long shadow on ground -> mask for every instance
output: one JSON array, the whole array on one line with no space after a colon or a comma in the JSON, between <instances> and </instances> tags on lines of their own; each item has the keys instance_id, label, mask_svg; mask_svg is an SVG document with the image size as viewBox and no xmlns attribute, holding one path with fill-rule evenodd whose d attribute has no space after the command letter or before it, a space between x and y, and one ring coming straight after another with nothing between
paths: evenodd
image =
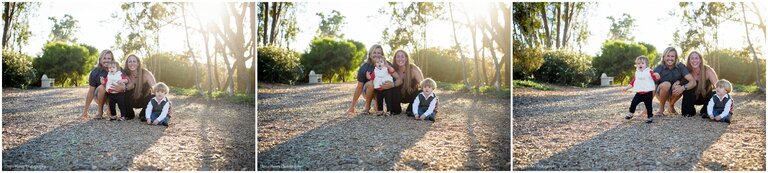
<instances>
[{"instance_id":1,"label":"long shadow on ground","mask_svg":"<svg viewBox=\"0 0 768 173\"><path fill-rule=\"evenodd\" d=\"M626 122L586 141L573 146L550 157L539 161L531 166L523 168L521 170L641 170L645 171L652 170L692 170L700 159L703 152L719 139L726 130L727 124L708 121L697 117L690 118L658 119L652 124L645 124L643 118ZM702 123L699 129L686 129L678 125L682 123Z\"/></svg>"},{"instance_id":2,"label":"long shadow on ground","mask_svg":"<svg viewBox=\"0 0 768 173\"><path fill-rule=\"evenodd\" d=\"M157 126L144 126L140 129L121 130L120 126L131 126L126 123L140 123L135 121L113 122L92 120L85 123L71 123L65 124L49 132L34 138L23 144L3 152L3 170L114 170L127 169L135 156L142 153L164 134L165 127ZM140 137L142 139L132 139L128 136Z\"/></svg>"},{"instance_id":3,"label":"long shadow on ground","mask_svg":"<svg viewBox=\"0 0 768 173\"><path fill-rule=\"evenodd\" d=\"M431 128L429 122L417 121L401 116L380 117L368 116L357 116L353 118L343 118L332 120L316 128L306 132L269 150L258 153L258 170L389 170L398 161L402 151L410 147L422 138L425 133ZM399 128L393 128L386 125L398 120Z\"/></svg>"}]
</instances>

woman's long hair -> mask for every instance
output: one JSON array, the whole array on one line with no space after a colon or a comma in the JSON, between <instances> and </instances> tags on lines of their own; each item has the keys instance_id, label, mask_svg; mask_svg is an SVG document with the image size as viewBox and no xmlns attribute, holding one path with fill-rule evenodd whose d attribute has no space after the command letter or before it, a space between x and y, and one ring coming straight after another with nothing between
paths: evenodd
<instances>
[{"instance_id":1,"label":"woman's long hair","mask_svg":"<svg viewBox=\"0 0 768 173\"><path fill-rule=\"evenodd\" d=\"M412 93L418 89L420 81L413 83L413 79L414 77L413 72L412 72L414 68L419 69L416 65L411 63L409 55L403 50L399 48L394 54L392 61L394 65L395 71L400 71L400 66L396 63L397 55L398 53L402 53L405 57L406 59L405 66L403 70L405 71L405 76L400 76L403 81L403 86L401 90L402 95L408 95L408 93Z\"/></svg>"},{"instance_id":2,"label":"woman's long hair","mask_svg":"<svg viewBox=\"0 0 768 173\"><path fill-rule=\"evenodd\" d=\"M687 57L686 67L690 71L688 72L692 72L693 68L690 62L691 60L691 56L696 53L699 57L701 62L699 65L699 81L697 81L697 84L695 92L696 94L697 95L701 97L706 98L709 93L708 89L709 85L712 85L708 80L707 75L707 71L712 68L710 68L707 64L706 66L706 62L703 57L700 53L696 51L692 51Z\"/></svg>"},{"instance_id":3,"label":"woman's long hair","mask_svg":"<svg viewBox=\"0 0 768 173\"><path fill-rule=\"evenodd\" d=\"M126 76L131 76L136 75L136 81L133 82L135 87L132 95L133 99L139 99L144 93L144 76L147 71L142 65L140 58L139 58L134 54L129 54L125 60L125 65L127 70L125 70ZM131 57L135 58L137 62L137 67L136 74L132 74L131 70L127 66L128 62Z\"/></svg>"}]
</instances>

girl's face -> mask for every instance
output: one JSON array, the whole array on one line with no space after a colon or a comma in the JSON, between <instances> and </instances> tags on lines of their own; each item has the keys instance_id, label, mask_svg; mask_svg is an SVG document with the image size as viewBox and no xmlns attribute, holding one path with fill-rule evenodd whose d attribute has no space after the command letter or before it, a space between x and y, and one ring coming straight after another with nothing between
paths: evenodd
<instances>
[{"instance_id":1,"label":"girl's face","mask_svg":"<svg viewBox=\"0 0 768 173\"><path fill-rule=\"evenodd\" d=\"M676 52L674 51L669 51L665 56L664 54L664 59L665 63L667 66L671 66L675 64L676 58Z\"/></svg>"},{"instance_id":2,"label":"girl's face","mask_svg":"<svg viewBox=\"0 0 768 173\"><path fill-rule=\"evenodd\" d=\"M126 65L130 71L136 71L138 68L139 63L138 62L138 58L134 56L129 56L127 61Z\"/></svg>"},{"instance_id":3,"label":"girl's face","mask_svg":"<svg viewBox=\"0 0 768 173\"><path fill-rule=\"evenodd\" d=\"M689 61L690 65L694 68L699 68L700 66L702 61L700 56L698 55L700 54L695 53L693 54L691 54L690 58L689 56Z\"/></svg>"},{"instance_id":4,"label":"girl's face","mask_svg":"<svg viewBox=\"0 0 768 173\"><path fill-rule=\"evenodd\" d=\"M113 60L113 58L112 54L105 54L102 58L101 56L100 63L101 61L101 66L105 67L109 67L109 62L110 64Z\"/></svg>"},{"instance_id":5,"label":"girl's face","mask_svg":"<svg viewBox=\"0 0 768 173\"><path fill-rule=\"evenodd\" d=\"M108 65L109 72L113 73L118 71L117 67L113 64L109 64L111 65Z\"/></svg>"},{"instance_id":6,"label":"girl's face","mask_svg":"<svg viewBox=\"0 0 768 173\"><path fill-rule=\"evenodd\" d=\"M395 61L398 66L405 66L407 61L407 58L404 52L398 52L395 57Z\"/></svg>"},{"instance_id":7,"label":"girl's face","mask_svg":"<svg viewBox=\"0 0 768 173\"><path fill-rule=\"evenodd\" d=\"M642 70L646 68L647 67L647 63L644 61L642 60L638 60L640 61L636 61L636 65L635 66L640 70Z\"/></svg>"}]
</instances>

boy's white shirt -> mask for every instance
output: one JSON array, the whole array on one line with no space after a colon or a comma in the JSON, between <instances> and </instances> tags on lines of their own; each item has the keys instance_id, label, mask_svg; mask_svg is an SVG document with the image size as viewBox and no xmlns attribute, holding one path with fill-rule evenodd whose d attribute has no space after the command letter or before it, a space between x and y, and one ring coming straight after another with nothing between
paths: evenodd
<instances>
[{"instance_id":1,"label":"boy's white shirt","mask_svg":"<svg viewBox=\"0 0 768 173\"><path fill-rule=\"evenodd\" d=\"M170 103L166 103L163 107L160 116L156 119L158 122L164 120L168 114L169 108ZM150 101L146 107L145 116L147 120L151 120L151 116L153 108L151 101ZM156 101L159 105L162 101L167 101L167 96L160 101L157 101L157 97L153 97L152 99Z\"/></svg>"},{"instance_id":2,"label":"boy's white shirt","mask_svg":"<svg viewBox=\"0 0 768 173\"><path fill-rule=\"evenodd\" d=\"M643 71L637 70L636 69L633 90L636 92L645 92L654 91L655 89L655 83L650 73L650 69L646 67Z\"/></svg>"},{"instance_id":3,"label":"boy's white shirt","mask_svg":"<svg viewBox=\"0 0 768 173\"><path fill-rule=\"evenodd\" d=\"M420 116L418 113L419 106L420 102L419 95L424 95L424 93L422 92L420 93L419 93L413 102L412 110L414 115L416 116ZM427 115L432 114L436 106L437 101L437 97L430 102L428 109L424 112L423 116L424 115ZM425 100L427 100L431 97L435 97L435 95L434 90L430 95L429 97L425 96Z\"/></svg>"},{"instance_id":4,"label":"boy's white shirt","mask_svg":"<svg viewBox=\"0 0 768 173\"><path fill-rule=\"evenodd\" d=\"M375 67L374 74L375 74L374 83L374 88L376 89L380 88L381 84L382 84L386 81L394 81L392 76L389 74L388 70L389 69L385 67L381 68Z\"/></svg>"},{"instance_id":5,"label":"boy's white shirt","mask_svg":"<svg viewBox=\"0 0 768 173\"><path fill-rule=\"evenodd\" d=\"M107 89L115 89L112 86L112 84L118 82L120 80L122 80L122 75L123 73L121 71L117 71L113 73L108 73L107 77L107 81L106 86L110 88Z\"/></svg>"},{"instance_id":6,"label":"boy's white shirt","mask_svg":"<svg viewBox=\"0 0 768 173\"><path fill-rule=\"evenodd\" d=\"M726 94L721 98L719 95L715 94L716 97L712 97L709 102L707 107L707 111L708 115L713 115L714 103L714 99L719 99L721 100L725 98L730 98L729 94ZM726 103L723 112L719 115L721 118L725 118L729 115L733 100L731 99L729 99Z\"/></svg>"}]
</instances>

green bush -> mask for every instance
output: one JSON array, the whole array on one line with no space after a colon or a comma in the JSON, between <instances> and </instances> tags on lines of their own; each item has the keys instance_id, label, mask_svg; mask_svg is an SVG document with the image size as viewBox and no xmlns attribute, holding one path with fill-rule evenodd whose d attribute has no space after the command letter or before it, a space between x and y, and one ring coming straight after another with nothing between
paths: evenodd
<instances>
[{"instance_id":1,"label":"green bush","mask_svg":"<svg viewBox=\"0 0 768 173\"><path fill-rule=\"evenodd\" d=\"M299 53L289 50L277 47L268 46L270 47L258 47L258 55L257 59L258 73L258 81L261 82L295 84L301 77L304 73L299 63Z\"/></svg>"},{"instance_id":2,"label":"green bush","mask_svg":"<svg viewBox=\"0 0 768 173\"><path fill-rule=\"evenodd\" d=\"M345 82L349 80L354 80L357 68L363 60L366 53L365 46L361 43L353 41L338 41L332 38L322 37L312 39L310 46L310 51L302 56L300 60L301 64L306 70L301 76L307 76L311 70L318 74L323 74L323 80L328 81L340 81ZM363 46L362 49L358 46Z\"/></svg>"},{"instance_id":3,"label":"green bush","mask_svg":"<svg viewBox=\"0 0 768 173\"><path fill-rule=\"evenodd\" d=\"M32 58L29 56L21 53L13 52L6 50L2 50L2 87L11 87L26 88L37 79L35 74L35 70L32 66Z\"/></svg>"},{"instance_id":4,"label":"green bush","mask_svg":"<svg viewBox=\"0 0 768 173\"><path fill-rule=\"evenodd\" d=\"M593 59L592 64L598 76L604 73L609 76L613 76L615 81L623 84L628 82L634 74L635 70L634 64L637 57L643 55L649 58L649 63L654 61L657 55L655 48L647 43L626 43L622 41L606 41L601 48L601 54ZM656 66L651 63L647 66L652 69Z\"/></svg>"},{"instance_id":5,"label":"green bush","mask_svg":"<svg viewBox=\"0 0 768 173\"><path fill-rule=\"evenodd\" d=\"M703 55L708 65L714 69L720 79L726 79L733 83L743 84L747 85L756 84L756 74L755 65L750 55L747 51L739 51L727 49L720 49L709 52L707 55ZM766 67L764 59L758 59L759 63L759 69L761 80L765 83L765 73Z\"/></svg>"},{"instance_id":6,"label":"green bush","mask_svg":"<svg viewBox=\"0 0 768 173\"><path fill-rule=\"evenodd\" d=\"M582 53L578 53L561 50L556 51L549 51L544 53L544 62L535 74L537 80L547 82L568 85L574 85L582 87L586 87L589 83L597 77L594 71L591 67L591 58L587 55Z\"/></svg>"},{"instance_id":7,"label":"green bush","mask_svg":"<svg viewBox=\"0 0 768 173\"><path fill-rule=\"evenodd\" d=\"M72 45L62 42L47 42L43 49L43 55L39 58L34 59L33 66L38 71L36 78L41 78L44 73L46 75L50 78L56 78L55 83L63 85L66 83L77 86L81 82L83 77L86 77L96 62L98 57L94 52L93 54L88 46L78 45Z\"/></svg>"},{"instance_id":8,"label":"green bush","mask_svg":"<svg viewBox=\"0 0 768 173\"><path fill-rule=\"evenodd\" d=\"M522 46L522 44L515 40L513 47L513 74L515 79L531 79L533 73L537 71L542 65L544 61L543 55L541 50L536 48L526 48Z\"/></svg>"}]
</instances>

